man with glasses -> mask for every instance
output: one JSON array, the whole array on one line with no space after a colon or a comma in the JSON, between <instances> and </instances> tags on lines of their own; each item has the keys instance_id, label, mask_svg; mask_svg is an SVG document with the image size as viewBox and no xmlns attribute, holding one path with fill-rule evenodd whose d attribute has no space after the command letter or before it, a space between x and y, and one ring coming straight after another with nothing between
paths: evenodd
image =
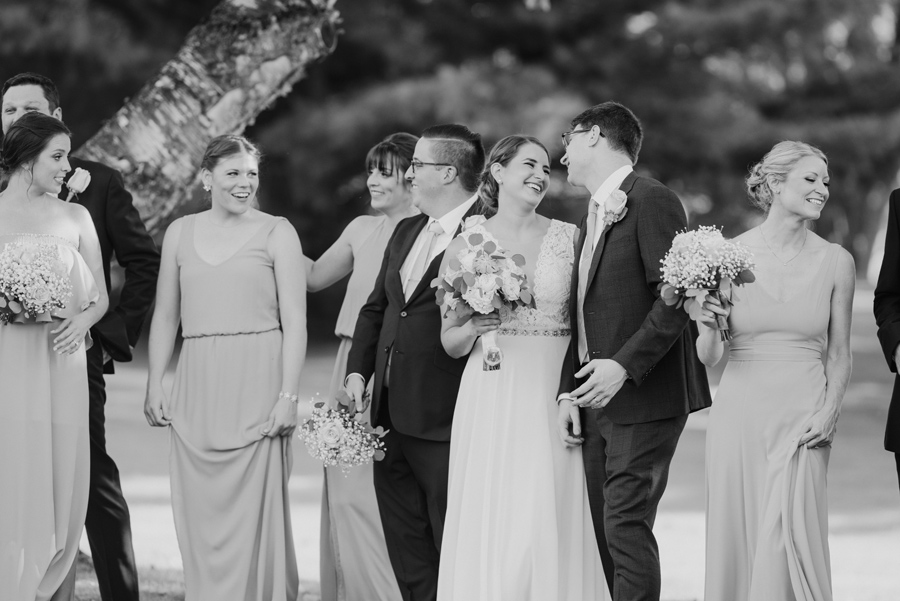
<instances>
[{"instance_id":1,"label":"man with glasses","mask_svg":"<svg viewBox=\"0 0 900 601\"><path fill-rule=\"evenodd\" d=\"M592 194L576 248L570 302L572 334L568 357L563 366L559 394L558 426L562 440L569 445L581 444L594 527L609 587L615 601L660 601L660 572L657 543L652 532L657 507L666 485L670 462L689 413L712 405L705 370L697 358L694 343L698 331L683 310L665 304L658 295L662 260L677 232L687 227L685 212L676 194L659 182L633 173L644 132L633 112L616 102L606 102L584 111L572 121L572 131L563 134L568 181Z\"/></svg>"},{"instance_id":2,"label":"man with glasses","mask_svg":"<svg viewBox=\"0 0 900 601\"><path fill-rule=\"evenodd\" d=\"M431 282L436 277L446 247L459 232L464 219L481 211L475 192L486 155L480 137L462 125L450 124L426 128L417 144L406 177L411 185L413 203L423 214L400 222L388 245L375 286L358 319L348 360L345 389L363 411L365 383L374 376L372 424L389 430L385 437L386 457L374 465L375 489L390 558L404 601L436 600L439 555L447 500L451 424L461 377L468 357L454 359L446 354L440 340L441 314Z\"/></svg>"}]
</instances>

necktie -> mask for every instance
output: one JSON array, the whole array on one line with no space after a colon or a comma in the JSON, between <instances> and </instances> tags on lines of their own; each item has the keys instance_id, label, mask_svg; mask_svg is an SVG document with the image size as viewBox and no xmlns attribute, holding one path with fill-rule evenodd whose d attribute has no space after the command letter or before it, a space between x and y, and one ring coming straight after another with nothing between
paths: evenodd
<instances>
[{"instance_id":1,"label":"necktie","mask_svg":"<svg viewBox=\"0 0 900 601\"><path fill-rule=\"evenodd\" d=\"M431 220L427 226L422 241L419 253L409 272L404 290L406 300L410 300L409 299L424 275L430 263L430 258L436 243L437 237L443 233L443 229L440 223L435 220Z\"/></svg>"},{"instance_id":2,"label":"necktie","mask_svg":"<svg viewBox=\"0 0 900 601\"><path fill-rule=\"evenodd\" d=\"M587 217L584 243L578 267L579 271L577 307L577 326L579 330L578 347L578 356L584 364L589 360L589 352L587 342L583 308L594 247L594 243L599 205L593 198L589 205L589 211Z\"/></svg>"}]
</instances>

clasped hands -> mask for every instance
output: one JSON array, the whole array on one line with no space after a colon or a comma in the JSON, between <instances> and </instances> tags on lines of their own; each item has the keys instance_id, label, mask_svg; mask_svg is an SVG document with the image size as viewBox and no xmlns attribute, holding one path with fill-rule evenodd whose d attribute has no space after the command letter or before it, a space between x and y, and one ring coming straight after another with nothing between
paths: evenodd
<instances>
[{"instance_id":1,"label":"clasped hands","mask_svg":"<svg viewBox=\"0 0 900 601\"><path fill-rule=\"evenodd\" d=\"M621 389L628 376L627 372L617 361L610 359L593 359L574 375L579 379L587 377L586 381L567 395L560 395L557 421L558 431L561 439L568 448L582 444L579 408L597 409L604 408Z\"/></svg>"}]
</instances>

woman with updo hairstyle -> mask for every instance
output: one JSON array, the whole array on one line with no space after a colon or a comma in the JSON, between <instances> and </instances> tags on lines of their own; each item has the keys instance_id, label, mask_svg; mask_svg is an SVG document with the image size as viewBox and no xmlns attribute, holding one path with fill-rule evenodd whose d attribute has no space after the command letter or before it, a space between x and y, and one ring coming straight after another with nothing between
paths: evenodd
<instances>
[{"instance_id":1,"label":"woman with updo hairstyle","mask_svg":"<svg viewBox=\"0 0 900 601\"><path fill-rule=\"evenodd\" d=\"M389 240L398 222L419 212L412 204L410 187L404 176L411 162L418 136L400 132L389 135L369 150L365 162L371 209L376 213L358 216L348 224L334 244L315 261L307 259L307 283L309 291L315 292L331 286L349 274L350 276L334 333L340 340L327 402L336 408L336 395L341 391L357 317L373 288ZM400 601L401 594L389 559L374 489L373 465L358 466L345 476L338 467L325 467L320 544L321 601L351 601L355 599L378 601ZM370 423L370 411L367 407L363 418Z\"/></svg>"},{"instance_id":2,"label":"woman with updo hairstyle","mask_svg":"<svg viewBox=\"0 0 900 601\"><path fill-rule=\"evenodd\" d=\"M170 475L175 525L184 566L186 601L237 599L248 601L296 601L299 585L291 525L288 484L292 463L291 439L296 427L299 381L306 350L305 272L296 268L303 255L297 233L287 220L254 209L259 182L259 150L244 137L229 135L212 139L201 161L200 182L212 201L208 210L178 219L169 226L164 239L155 308L149 339L149 372L144 412L150 425L170 428ZM171 394L163 388L163 377L172 355L180 323L183 339Z\"/></svg>"},{"instance_id":3,"label":"woman with updo hairstyle","mask_svg":"<svg viewBox=\"0 0 900 601\"><path fill-rule=\"evenodd\" d=\"M452 426L447 509L440 559L437 593L438 601L471 601L477 599L552 599L556 601L602 600L609 597L594 532L584 526L591 521L581 448L566 449L556 434L556 397L561 369L570 341L569 299L577 227L541 216L536 211L550 183L550 156L545 146L534 137L515 135L501 139L491 150L482 173L478 196L492 216L480 224L471 224L448 246L439 273L445 274L461 252L484 243L520 256L535 305L511 311L504 307L490 314L459 318L442 306L442 345L451 358L468 357L459 388ZM487 359L480 336L493 331L502 355L498 370Z\"/></svg>"},{"instance_id":4,"label":"woman with updo hairstyle","mask_svg":"<svg viewBox=\"0 0 900 601\"><path fill-rule=\"evenodd\" d=\"M745 601L832 600L828 543L826 472L841 405L851 372L850 327L856 268L849 252L810 231L809 223L818 219L828 199L830 178L827 159L819 149L802 142L780 141L751 169L746 181L750 200L765 213L764 222L735 238L753 252L755 281L741 288L732 305L725 307L712 295L705 296L697 348L701 360L711 368L728 352L728 359L709 417L706 452L707 502L706 598ZM733 338L724 343L715 323L718 315L727 319Z\"/></svg>"},{"instance_id":5,"label":"woman with updo hairstyle","mask_svg":"<svg viewBox=\"0 0 900 601\"><path fill-rule=\"evenodd\" d=\"M57 198L69 168L70 131L59 119L31 112L9 126L0 151L0 164L10 180L0 196L0 416L0 595L0 599L39 601L74 598L75 563L87 511L90 473L88 390L86 349L91 345L90 329L106 312L108 305L99 241L88 211L81 205L67 203Z\"/></svg>"}]
</instances>

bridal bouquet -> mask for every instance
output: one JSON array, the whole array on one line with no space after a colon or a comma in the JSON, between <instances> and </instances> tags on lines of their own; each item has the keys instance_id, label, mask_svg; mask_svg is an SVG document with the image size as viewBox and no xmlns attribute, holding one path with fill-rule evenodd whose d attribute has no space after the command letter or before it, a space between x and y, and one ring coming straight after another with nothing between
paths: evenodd
<instances>
[{"instance_id":1,"label":"bridal bouquet","mask_svg":"<svg viewBox=\"0 0 900 601\"><path fill-rule=\"evenodd\" d=\"M696 321L700 316L704 297L709 293L713 294L725 308L737 300L733 287L756 281L751 269L755 269L752 252L740 243L725 239L718 227L700 226L697 230L681 232L675 236L671 248L661 261L663 281L659 286L661 297L666 304L681 307ZM719 316L717 322L721 340L732 340L726 318Z\"/></svg>"},{"instance_id":2,"label":"bridal bouquet","mask_svg":"<svg viewBox=\"0 0 900 601\"><path fill-rule=\"evenodd\" d=\"M468 245L450 259L444 274L432 281L431 285L436 288L436 301L438 305L447 305L444 315L453 314L458 320L476 313L489 314L505 306L513 311L521 307L534 307L535 303L523 268L525 261L521 254L512 255L499 247L493 240L487 240L482 233L472 233L467 236ZM503 355L497 343L497 331L490 331L481 336L483 352L483 370L488 371L499 370Z\"/></svg>"},{"instance_id":3,"label":"bridal bouquet","mask_svg":"<svg viewBox=\"0 0 900 601\"><path fill-rule=\"evenodd\" d=\"M5 325L17 319L20 315L26 319L44 316L43 321L49 321L49 312L54 309L61 309L65 307L72 293L72 287L68 277L67 268L60 259L56 247L51 244L27 244L17 242L7 244L0 253L0 323Z\"/></svg>"},{"instance_id":4,"label":"bridal bouquet","mask_svg":"<svg viewBox=\"0 0 900 601\"><path fill-rule=\"evenodd\" d=\"M298 435L304 442L310 455L322 461L325 466L340 466L342 471L346 475L352 467L382 460L384 456L384 444L380 439L388 432L381 427L373 428L364 421L361 413L351 413L349 407L351 403L349 398L343 390L337 397L337 408L330 408L320 401L315 403L311 418L304 420L298 431Z\"/></svg>"}]
</instances>

